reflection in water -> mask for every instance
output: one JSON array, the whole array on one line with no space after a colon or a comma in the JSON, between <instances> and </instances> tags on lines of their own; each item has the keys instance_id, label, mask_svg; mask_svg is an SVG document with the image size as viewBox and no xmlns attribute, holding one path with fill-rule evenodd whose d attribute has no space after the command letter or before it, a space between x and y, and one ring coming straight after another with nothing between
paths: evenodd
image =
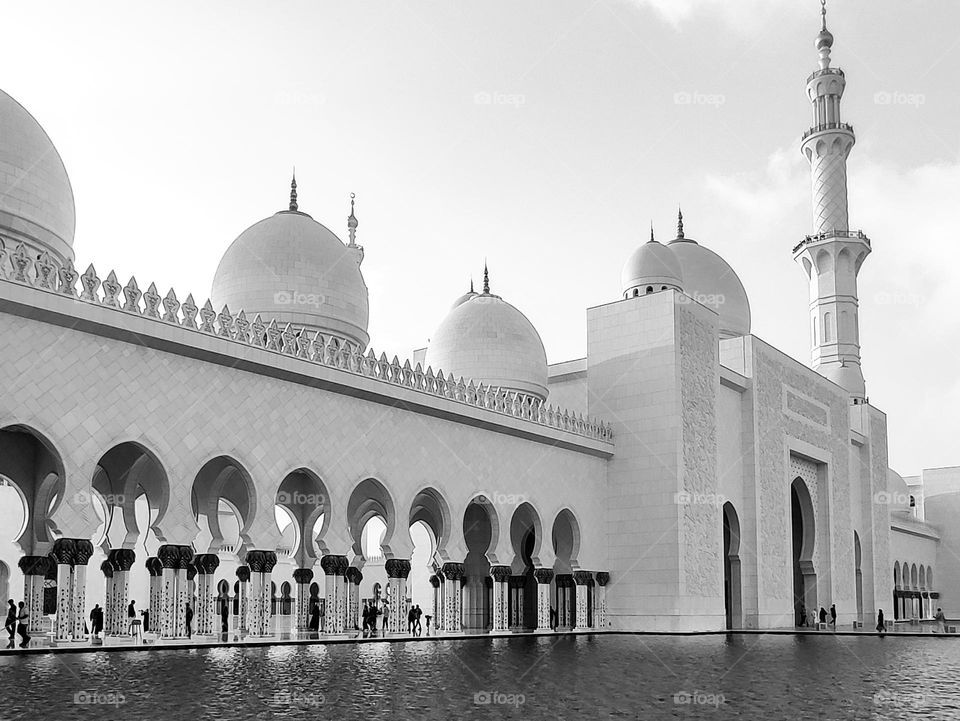
<instances>
[{"instance_id":1,"label":"reflection in water","mask_svg":"<svg viewBox=\"0 0 960 721\"><path fill-rule=\"evenodd\" d=\"M953 639L816 636L524 636L507 639L243 648L223 648L1 657L3 718L91 719L114 718L165 721L182 718L282 719L367 719L614 718L725 717L785 719L827 718L836 719L960 719L960 692L952 674L960 659L960 643Z\"/></svg>"}]
</instances>

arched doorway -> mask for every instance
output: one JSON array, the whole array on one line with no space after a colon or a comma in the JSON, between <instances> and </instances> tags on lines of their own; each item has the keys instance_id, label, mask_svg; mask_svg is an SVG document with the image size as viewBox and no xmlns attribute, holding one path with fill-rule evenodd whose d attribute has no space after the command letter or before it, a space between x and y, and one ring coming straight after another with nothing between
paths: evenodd
<instances>
[{"instance_id":1,"label":"arched doorway","mask_svg":"<svg viewBox=\"0 0 960 721\"><path fill-rule=\"evenodd\" d=\"M534 576L535 562L539 555L543 531L539 514L529 502L524 502L518 506L512 517L510 530L512 547L514 554L511 564L512 574L508 598L508 621L511 628L535 629L537 625L537 582Z\"/></svg>"},{"instance_id":2,"label":"arched doorway","mask_svg":"<svg viewBox=\"0 0 960 721\"><path fill-rule=\"evenodd\" d=\"M739 555L740 545L740 528L738 516L732 503L726 502L722 507L723 521L723 557L724 579L725 629L735 629L742 628L742 608L741 567Z\"/></svg>"},{"instance_id":3,"label":"arched doorway","mask_svg":"<svg viewBox=\"0 0 960 721\"><path fill-rule=\"evenodd\" d=\"M555 574L557 620L559 628L574 628L576 624L576 586L573 579L573 570L577 563L580 541L579 524L570 509L563 509L558 514L553 524L552 533L552 540L556 556L554 568Z\"/></svg>"},{"instance_id":4,"label":"arched doorway","mask_svg":"<svg viewBox=\"0 0 960 721\"><path fill-rule=\"evenodd\" d=\"M815 536L813 504L805 482L798 476L791 485L792 554L793 562L793 589L795 625L799 625L802 610L808 614L811 610L816 612L818 608L816 575L813 563Z\"/></svg>"},{"instance_id":5,"label":"arched doorway","mask_svg":"<svg viewBox=\"0 0 960 721\"><path fill-rule=\"evenodd\" d=\"M408 591L412 604L421 607L422 614L434 615L434 590L429 579L442 564L447 561L446 546L451 530L451 517L448 504L438 489L427 487L418 492L411 503L409 515L409 530L413 548L411 556L411 568L407 583Z\"/></svg>"},{"instance_id":6,"label":"arched doorway","mask_svg":"<svg viewBox=\"0 0 960 721\"><path fill-rule=\"evenodd\" d=\"M486 630L492 628L492 579L490 575L491 565L487 556L489 549L495 546L498 535L499 525L495 509L486 497L480 495L469 503L464 514L463 523L463 530L467 553L464 564L465 572L462 591L463 597L463 613L462 626L464 630Z\"/></svg>"},{"instance_id":7,"label":"arched doorway","mask_svg":"<svg viewBox=\"0 0 960 721\"><path fill-rule=\"evenodd\" d=\"M863 624L863 592L861 562L861 546L858 533L854 531L855 578L856 607L857 611L857 619L859 623Z\"/></svg>"}]
</instances>

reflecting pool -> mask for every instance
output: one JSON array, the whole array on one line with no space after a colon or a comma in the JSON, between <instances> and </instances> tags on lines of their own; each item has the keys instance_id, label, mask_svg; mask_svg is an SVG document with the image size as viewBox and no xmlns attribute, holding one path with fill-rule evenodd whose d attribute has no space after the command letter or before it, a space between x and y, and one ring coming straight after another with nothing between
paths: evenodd
<instances>
[{"instance_id":1,"label":"reflecting pool","mask_svg":"<svg viewBox=\"0 0 960 721\"><path fill-rule=\"evenodd\" d=\"M166 650L0 657L0 718L5 719L252 719L486 719L490 718L583 719L739 718L746 719L960 719L960 641L948 638L822 636L754 635L684 637L614 635L492 638L479 640Z\"/></svg>"}]
</instances>

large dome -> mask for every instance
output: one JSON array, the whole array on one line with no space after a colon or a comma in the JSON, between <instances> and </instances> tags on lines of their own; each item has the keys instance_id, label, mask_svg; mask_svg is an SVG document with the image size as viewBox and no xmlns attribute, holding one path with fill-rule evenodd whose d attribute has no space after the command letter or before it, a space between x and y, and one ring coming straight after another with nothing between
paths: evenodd
<instances>
[{"instance_id":1,"label":"large dome","mask_svg":"<svg viewBox=\"0 0 960 721\"><path fill-rule=\"evenodd\" d=\"M543 344L537 331L524 314L498 296L486 292L471 297L454 306L434 334L427 350L425 361L434 371L488 385L512 390L544 400L547 396L547 359Z\"/></svg>"},{"instance_id":2,"label":"large dome","mask_svg":"<svg viewBox=\"0 0 960 721\"><path fill-rule=\"evenodd\" d=\"M273 318L283 327L289 322L296 328L316 330L350 340L363 348L368 344L368 291L360 270L362 251L359 246L347 246L331 231L305 213L292 210L279 212L251 226L232 243L221 260L213 281L211 300L218 311L226 304L234 314L242 309L251 321L259 313L266 323Z\"/></svg>"},{"instance_id":3,"label":"large dome","mask_svg":"<svg viewBox=\"0 0 960 721\"><path fill-rule=\"evenodd\" d=\"M676 255L681 267L684 293L700 303L716 311L719 316L720 338L728 338L750 335L751 316L748 298L743 285L731 266L719 255L689 238L679 237L666 246Z\"/></svg>"},{"instance_id":4,"label":"large dome","mask_svg":"<svg viewBox=\"0 0 960 721\"><path fill-rule=\"evenodd\" d=\"M72 188L64 165L55 147L43 129L28 111L9 95L0 90L0 236L8 249L22 242L36 255L49 250L55 263L61 264L74 258L72 246L75 227L75 209Z\"/></svg>"}]
</instances>

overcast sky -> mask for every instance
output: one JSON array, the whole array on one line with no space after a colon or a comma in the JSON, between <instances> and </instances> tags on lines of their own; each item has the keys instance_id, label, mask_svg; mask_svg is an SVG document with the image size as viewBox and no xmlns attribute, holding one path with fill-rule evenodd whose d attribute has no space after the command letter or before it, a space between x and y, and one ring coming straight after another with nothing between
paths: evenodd
<instances>
[{"instance_id":1,"label":"overcast sky","mask_svg":"<svg viewBox=\"0 0 960 721\"><path fill-rule=\"evenodd\" d=\"M29 109L53 138L70 174L77 204L76 263L166 289L203 301L222 253L244 228L286 206L291 165L297 167L300 207L344 237L349 192L357 192L358 240L367 249L363 272L370 290L371 346L404 357L425 344L450 305L489 260L493 290L521 309L539 329L551 363L585 355L585 308L618 299L620 266L654 223L662 240L673 238L677 205L682 202L687 234L723 255L740 274L751 300L754 334L808 363L808 287L789 251L810 229L809 173L796 145L811 118L803 83L816 64L817 0L617 0L314 2L3 2L0 85ZM831 0L828 19L836 40L832 58L848 74L843 113L858 135L849 166L851 226L868 232L875 250L860 272L861 334L864 373L871 401L889 414L891 466L903 474L960 462L960 416L958 279L960 202L960 4L954 0Z\"/></svg>"}]
</instances>

